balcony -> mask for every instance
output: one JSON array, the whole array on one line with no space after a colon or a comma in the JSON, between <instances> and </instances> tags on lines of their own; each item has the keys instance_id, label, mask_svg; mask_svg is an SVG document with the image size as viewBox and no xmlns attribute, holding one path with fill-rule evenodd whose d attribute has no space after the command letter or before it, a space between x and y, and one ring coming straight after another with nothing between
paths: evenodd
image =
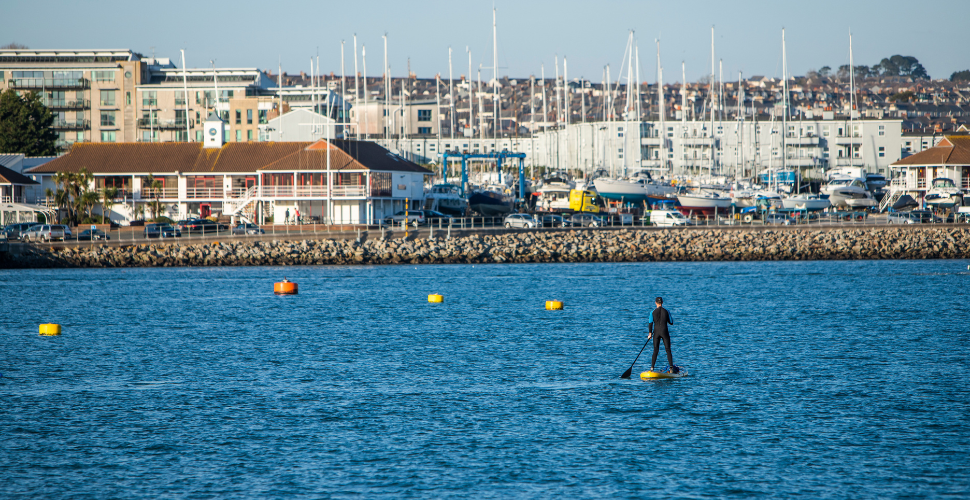
<instances>
[{"instance_id":1,"label":"balcony","mask_svg":"<svg viewBox=\"0 0 970 500\"><path fill-rule=\"evenodd\" d=\"M261 186L257 196L268 198L323 198L327 197L327 186ZM342 197L368 197L367 186L349 186L337 185L332 187L331 196L335 198Z\"/></svg>"},{"instance_id":2,"label":"balcony","mask_svg":"<svg viewBox=\"0 0 970 500\"><path fill-rule=\"evenodd\" d=\"M152 200L156 199L163 200L175 200L179 199L178 191L178 187L169 187L152 190L145 186L144 185L139 193L138 199L143 200Z\"/></svg>"},{"instance_id":3,"label":"balcony","mask_svg":"<svg viewBox=\"0 0 970 500\"><path fill-rule=\"evenodd\" d=\"M71 101L65 100L52 100L44 99L43 101L44 105L51 109L58 110L79 110L90 109L90 100L75 100Z\"/></svg>"},{"instance_id":4,"label":"balcony","mask_svg":"<svg viewBox=\"0 0 970 500\"><path fill-rule=\"evenodd\" d=\"M188 187L186 190L186 198L191 199L222 199L224 196L224 190L222 187L216 188L194 187Z\"/></svg>"},{"instance_id":5,"label":"balcony","mask_svg":"<svg viewBox=\"0 0 970 500\"><path fill-rule=\"evenodd\" d=\"M58 79L36 78L26 78L22 79L10 79L9 88L22 89L28 89L32 90L41 89L86 89L90 88L90 80L86 79Z\"/></svg>"},{"instance_id":6,"label":"balcony","mask_svg":"<svg viewBox=\"0 0 970 500\"><path fill-rule=\"evenodd\" d=\"M90 130L90 120L59 120L55 119L51 127L56 130Z\"/></svg>"},{"instance_id":7,"label":"balcony","mask_svg":"<svg viewBox=\"0 0 970 500\"><path fill-rule=\"evenodd\" d=\"M142 118L138 120L137 127L143 129L150 129L167 130L165 129L178 130L185 129L186 125L186 120L182 119L167 120ZM188 124L189 128L194 127L194 120L189 119Z\"/></svg>"}]
</instances>

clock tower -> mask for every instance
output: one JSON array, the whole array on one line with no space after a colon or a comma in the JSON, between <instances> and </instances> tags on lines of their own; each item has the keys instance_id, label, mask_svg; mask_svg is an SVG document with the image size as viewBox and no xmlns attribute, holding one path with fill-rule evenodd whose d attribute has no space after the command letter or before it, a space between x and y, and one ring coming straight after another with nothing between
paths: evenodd
<instances>
[{"instance_id":1,"label":"clock tower","mask_svg":"<svg viewBox=\"0 0 970 500\"><path fill-rule=\"evenodd\" d=\"M221 148L225 141L225 123L219 118L217 114L213 112L209 116L204 123L204 147L209 148Z\"/></svg>"}]
</instances>

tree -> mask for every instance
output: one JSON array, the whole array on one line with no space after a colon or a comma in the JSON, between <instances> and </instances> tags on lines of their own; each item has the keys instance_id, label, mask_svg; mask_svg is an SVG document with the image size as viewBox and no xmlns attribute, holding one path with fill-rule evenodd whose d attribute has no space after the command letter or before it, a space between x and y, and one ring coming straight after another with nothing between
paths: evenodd
<instances>
[{"instance_id":1,"label":"tree","mask_svg":"<svg viewBox=\"0 0 970 500\"><path fill-rule=\"evenodd\" d=\"M910 91L902 91L904 92L895 93L887 99L891 102L910 101L914 96L914 92Z\"/></svg>"},{"instance_id":2,"label":"tree","mask_svg":"<svg viewBox=\"0 0 970 500\"><path fill-rule=\"evenodd\" d=\"M957 81L970 81L970 70L963 70L955 72L951 75L950 80L954 82Z\"/></svg>"},{"instance_id":3,"label":"tree","mask_svg":"<svg viewBox=\"0 0 970 500\"><path fill-rule=\"evenodd\" d=\"M831 67L827 66L824 66L818 70L818 74L823 77L827 77L830 75L831 71Z\"/></svg>"},{"instance_id":4,"label":"tree","mask_svg":"<svg viewBox=\"0 0 970 500\"><path fill-rule=\"evenodd\" d=\"M93 209L101 200L99 192L94 190L86 190L81 194L80 201L81 204L87 214L87 218L89 219L93 218Z\"/></svg>"},{"instance_id":5,"label":"tree","mask_svg":"<svg viewBox=\"0 0 970 500\"><path fill-rule=\"evenodd\" d=\"M25 45L19 44L15 42L12 42L8 44L1 47L0 48L1 49L10 49L15 50L24 49L28 49L29 47Z\"/></svg>"},{"instance_id":6,"label":"tree","mask_svg":"<svg viewBox=\"0 0 970 500\"><path fill-rule=\"evenodd\" d=\"M114 199L119 195L119 188L115 187L104 187L101 192L101 203L102 223L106 223L106 220L110 219L107 215L109 210L114 206Z\"/></svg>"},{"instance_id":7,"label":"tree","mask_svg":"<svg viewBox=\"0 0 970 500\"><path fill-rule=\"evenodd\" d=\"M51 128L55 119L50 111L43 103L39 95L34 92L29 92L20 97L14 89L9 89L0 94L0 153L21 153L27 156L52 156L57 154L58 150L56 143L58 136Z\"/></svg>"},{"instance_id":8,"label":"tree","mask_svg":"<svg viewBox=\"0 0 970 500\"><path fill-rule=\"evenodd\" d=\"M874 66L874 69L878 68L880 74L884 76L910 76L914 78L926 79L930 78L925 69L914 56L902 56L897 54L890 57L882 59L878 65Z\"/></svg>"}]
</instances>

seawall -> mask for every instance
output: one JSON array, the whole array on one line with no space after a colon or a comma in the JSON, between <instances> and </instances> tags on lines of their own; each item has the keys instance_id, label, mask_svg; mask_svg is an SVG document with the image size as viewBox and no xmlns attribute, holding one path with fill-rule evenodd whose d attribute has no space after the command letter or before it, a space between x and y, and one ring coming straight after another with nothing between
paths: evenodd
<instances>
[{"instance_id":1,"label":"seawall","mask_svg":"<svg viewBox=\"0 0 970 500\"><path fill-rule=\"evenodd\" d=\"M0 255L0 268L47 268L303 265L341 265L489 263L715 261L898 259L947 259L970 258L970 226L948 226L944 227L788 229L753 231L713 229L642 231L637 230L537 232L527 231L483 235L479 234L448 238L439 233L435 238L391 239L327 239L284 241L226 241L222 242L53 247L23 245L15 252Z\"/></svg>"}]
</instances>

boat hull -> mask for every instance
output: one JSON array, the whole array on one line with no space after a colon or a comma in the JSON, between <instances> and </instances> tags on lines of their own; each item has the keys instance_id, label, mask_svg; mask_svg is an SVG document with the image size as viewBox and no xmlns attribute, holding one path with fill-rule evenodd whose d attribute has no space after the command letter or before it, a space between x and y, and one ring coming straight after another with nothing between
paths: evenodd
<instances>
[{"instance_id":1,"label":"boat hull","mask_svg":"<svg viewBox=\"0 0 970 500\"><path fill-rule=\"evenodd\" d=\"M810 211L821 211L831 206L831 205L828 199L811 199L787 198L781 201L785 209L798 209Z\"/></svg>"},{"instance_id":2,"label":"boat hull","mask_svg":"<svg viewBox=\"0 0 970 500\"><path fill-rule=\"evenodd\" d=\"M732 198L717 198L701 196L678 195L677 198L679 204L676 208L682 213L689 216L690 214L714 215L718 213L726 213L730 212L732 202Z\"/></svg>"},{"instance_id":3,"label":"boat hull","mask_svg":"<svg viewBox=\"0 0 970 500\"><path fill-rule=\"evenodd\" d=\"M636 183L600 178L594 180L593 184L598 194L605 199L634 203L642 203L648 199L647 192L642 186Z\"/></svg>"},{"instance_id":4,"label":"boat hull","mask_svg":"<svg viewBox=\"0 0 970 500\"><path fill-rule=\"evenodd\" d=\"M469 198L469 207L476 212L486 216L493 216L506 214L512 212L512 202L505 200L499 193L485 192L473 193Z\"/></svg>"}]
</instances>

